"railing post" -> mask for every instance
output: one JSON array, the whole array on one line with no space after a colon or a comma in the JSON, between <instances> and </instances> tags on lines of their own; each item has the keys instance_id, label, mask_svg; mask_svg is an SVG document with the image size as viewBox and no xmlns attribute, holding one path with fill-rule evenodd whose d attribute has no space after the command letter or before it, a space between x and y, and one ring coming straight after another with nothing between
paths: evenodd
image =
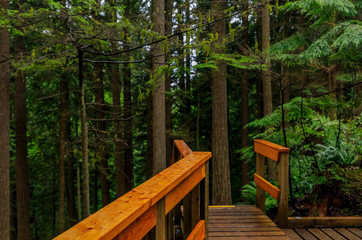
<instances>
[{"instance_id":1,"label":"railing post","mask_svg":"<svg viewBox=\"0 0 362 240\"><path fill-rule=\"evenodd\" d=\"M285 153L281 153L280 157L279 166L279 171L278 178L280 193L280 199L278 203L278 226L282 228L286 228L288 224L288 198L289 176L289 170L288 172L289 164L289 152L283 152Z\"/></svg>"},{"instance_id":2,"label":"railing post","mask_svg":"<svg viewBox=\"0 0 362 240\"><path fill-rule=\"evenodd\" d=\"M256 173L260 176L264 178L265 178L265 157L262 155L258 153L256 153ZM264 212L265 212L265 191L261 188L258 186L256 186L256 206Z\"/></svg>"},{"instance_id":3,"label":"railing post","mask_svg":"<svg viewBox=\"0 0 362 240\"><path fill-rule=\"evenodd\" d=\"M209 162L208 160L205 164L205 176L204 180L200 183L201 190L200 191L200 199L201 197L200 206L200 219L206 220L205 221L205 240L209 239L208 238L208 225L209 205Z\"/></svg>"},{"instance_id":4,"label":"railing post","mask_svg":"<svg viewBox=\"0 0 362 240\"><path fill-rule=\"evenodd\" d=\"M165 197L161 198L156 204L156 239L159 240L165 240L167 239L166 235L167 237L166 230L167 232L166 221L166 214Z\"/></svg>"}]
</instances>

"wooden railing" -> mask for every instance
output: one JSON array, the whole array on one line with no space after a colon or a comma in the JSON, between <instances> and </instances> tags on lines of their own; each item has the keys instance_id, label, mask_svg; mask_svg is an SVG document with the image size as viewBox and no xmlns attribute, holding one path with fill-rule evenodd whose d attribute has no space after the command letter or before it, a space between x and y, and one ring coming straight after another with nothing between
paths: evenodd
<instances>
[{"instance_id":1,"label":"wooden railing","mask_svg":"<svg viewBox=\"0 0 362 240\"><path fill-rule=\"evenodd\" d=\"M207 239L208 199L209 184L208 161L211 156L211 152L192 152L182 140L176 147L179 153L173 153L184 156L183 158L155 176L111 203L65 232L55 238L56 240L65 239L73 240L82 239L98 239L107 240L105 239L134 240L141 239L156 225L156 240L174 239L173 233L168 226L167 215L188 193L199 185L198 198L192 211L199 210L193 219L196 223L192 225L192 230L188 236L187 240ZM181 146L185 148L177 148Z\"/></svg>"},{"instance_id":2,"label":"wooden railing","mask_svg":"<svg viewBox=\"0 0 362 240\"><path fill-rule=\"evenodd\" d=\"M278 227L284 228L288 226L288 189L289 173L288 169L289 163L289 148L288 148L263 140L256 139L258 140L254 140L254 149L256 153L256 172L254 175L254 180L257 186L256 193L256 206L260 208L263 211L265 211L265 192L269 193L272 197L278 201ZM265 179L265 157L266 157L277 162L279 167L278 172L278 188L273 185Z\"/></svg>"}]
</instances>

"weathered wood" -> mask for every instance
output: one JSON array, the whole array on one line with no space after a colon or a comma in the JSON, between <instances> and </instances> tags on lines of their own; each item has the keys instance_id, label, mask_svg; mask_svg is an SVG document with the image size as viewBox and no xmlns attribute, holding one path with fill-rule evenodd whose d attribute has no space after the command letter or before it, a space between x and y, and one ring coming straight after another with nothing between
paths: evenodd
<instances>
[{"instance_id":1,"label":"weathered wood","mask_svg":"<svg viewBox=\"0 0 362 240\"><path fill-rule=\"evenodd\" d=\"M197 224L200 220L200 184L198 184L191 192L191 227L192 229L196 227Z\"/></svg>"},{"instance_id":2,"label":"weathered wood","mask_svg":"<svg viewBox=\"0 0 362 240\"><path fill-rule=\"evenodd\" d=\"M362 218L362 217L288 217L288 228L301 227L315 227L319 226L330 227L357 226L361 226Z\"/></svg>"},{"instance_id":3,"label":"weathered wood","mask_svg":"<svg viewBox=\"0 0 362 240\"><path fill-rule=\"evenodd\" d=\"M348 230L344 228L334 228L334 230L338 232L338 233L342 235L346 238L350 240L358 240L362 239L360 238Z\"/></svg>"},{"instance_id":4,"label":"weathered wood","mask_svg":"<svg viewBox=\"0 0 362 240\"><path fill-rule=\"evenodd\" d=\"M257 174L254 174L254 181L256 184L256 185L260 187L265 191L271 195L274 199L279 200L280 198L280 190L269 182Z\"/></svg>"},{"instance_id":5,"label":"weathered wood","mask_svg":"<svg viewBox=\"0 0 362 240\"><path fill-rule=\"evenodd\" d=\"M331 238L319 229L317 228L308 228L307 230L310 232L319 239L328 240L332 240Z\"/></svg>"},{"instance_id":6,"label":"weathered wood","mask_svg":"<svg viewBox=\"0 0 362 240\"><path fill-rule=\"evenodd\" d=\"M166 233L167 229L166 222L166 209L165 198L163 198L157 202L156 205L156 239L159 240L166 240L167 235Z\"/></svg>"},{"instance_id":7,"label":"weathered wood","mask_svg":"<svg viewBox=\"0 0 362 240\"><path fill-rule=\"evenodd\" d=\"M286 228L282 229L291 240L303 240L303 238L301 238L296 232L295 233L293 229L289 229Z\"/></svg>"},{"instance_id":8,"label":"weathered wood","mask_svg":"<svg viewBox=\"0 0 362 240\"><path fill-rule=\"evenodd\" d=\"M210 208L209 231L209 239L256 239L289 239L283 231L279 228L268 218L255 206L244 205L246 206L219 206ZM231 214L235 211L238 215L241 212L245 212L250 214L249 216L243 215L241 218L235 214ZM256 213L261 213L258 215L254 214Z\"/></svg>"},{"instance_id":9,"label":"weathered wood","mask_svg":"<svg viewBox=\"0 0 362 240\"><path fill-rule=\"evenodd\" d=\"M111 239L115 237L146 212L150 207L154 205L174 188L181 183L196 170L201 166L211 157L211 153L193 152L193 153L169 167L141 185L119 198L89 217L57 237L54 239Z\"/></svg>"},{"instance_id":10,"label":"weathered wood","mask_svg":"<svg viewBox=\"0 0 362 240\"><path fill-rule=\"evenodd\" d=\"M318 239L314 237L309 231L304 228L297 228L293 230L298 233L303 239L313 240L317 240Z\"/></svg>"},{"instance_id":11,"label":"weathered wood","mask_svg":"<svg viewBox=\"0 0 362 240\"><path fill-rule=\"evenodd\" d=\"M361 238L362 238L362 230L358 228L347 228L347 230L351 231L351 232Z\"/></svg>"},{"instance_id":12,"label":"weathered wood","mask_svg":"<svg viewBox=\"0 0 362 240\"><path fill-rule=\"evenodd\" d=\"M286 236L258 236L251 239L256 240L290 240L290 238ZM236 236L238 237L222 237L219 236L215 237L211 237L208 239L213 240L250 240L250 236L242 237Z\"/></svg>"},{"instance_id":13,"label":"weathered wood","mask_svg":"<svg viewBox=\"0 0 362 240\"><path fill-rule=\"evenodd\" d=\"M192 212L191 205L191 193L190 193L186 195L186 196L183 200L183 231L184 237L188 237L192 230L191 221L191 210Z\"/></svg>"},{"instance_id":14,"label":"weathered wood","mask_svg":"<svg viewBox=\"0 0 362 240\"><path fill-rule=\"evenodd\" d=\"M205 177L205 165L203 165L200 167L181 183L170 192L166 195L166 213L167 213L172 209L173 209L175 205L179 202Z\"/></svg>"},{"instance_id":15,"label":"weathered wood","mask_svg":"<svg viewBox=\"0 0 362 240\"><path fill-rule=\"evenodd\" d=\"M156 208L157 207L153 206L152 207L130 225L123 231L114 238L114 240L138 240L143 238L156 224Z\"/></svg>"},{"instance_id":16,"label":"weathered wood","mask_svg":"<svg viewBox=\"0 0 362 240\"><path fill-rule=\"evenodd\" d=\"M208 240L208 233L209 215L209 177L210 177L209 172L209 162L208 160L205 164L205 171L204 190L204 209L203 217L205 221L205 239Z\"/></svg>"},{"instance_id":17,"label":"weathered wood","mask_svg":"<svg viewBox=\"0 0 362 240\"><path fill-rule=\"evenodd\" d=\"M204 220L200 220L195 227L188 237L187 240L201 240L205 239L205 222Z\"/></svg>"},{"instance_id":18,"label":"weathered wood","mask_svg":"<svg viewBox=\"0 0 362 240\"><path fill-rule=\"evenodd\" d=\"M280 157L279 166L278 180L280 192L280 198L278 202L278 226L282 228L284 228L288 226L288 198L289 176L289 152L282 152Z\"/></svg>"},{"instance_id":19,"label":"weathered wood","mask_svg":"<svg viewBox=\"0 0 362 240\"><path fill-rule=\"evenodd\" d=\"M254 150L255 152L260 154L275 161L279 161L281 153L285 152L289 152L289 148L279 145L263 140L259 139L255 139L254 142Z\"/></svg>"},{"instance_id":20,"label":"weathered wood","mask_svg":"<svg viewBox=\"0 0 362 240\"><path fill-rule=\"evenodd\" d=\"M260 175L259 176L264 178L265 176L265 157L259 153L256 153L256 174ZM263 189L261 187L257 186L256 189L256 206L264 212L265 212L265 193Z\"/></svg>"},{"instance_id":21,"label":"weathered wood","mask_svg":"<svg viewBox=\"0 0 362 240\"><path fill-rule=\"evenodd\" d=\"M345 240L345 238L339 234L339 233L335 231L331 228L321 228L321 230L332 238L332 239L337 240Z\"/></svg>"}]
</instances>

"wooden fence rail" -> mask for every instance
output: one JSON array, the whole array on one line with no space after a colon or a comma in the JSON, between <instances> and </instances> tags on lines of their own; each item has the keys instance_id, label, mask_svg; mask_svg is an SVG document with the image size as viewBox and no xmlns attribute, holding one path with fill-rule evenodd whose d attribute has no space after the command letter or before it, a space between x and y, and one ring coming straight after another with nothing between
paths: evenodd
<instances>
[{"instance_id":1,"label":"wooden fence rail","mask_svg":"<svg viewBox=\"0 0 362 240\"><path fill-rule=\"evenodd\" d=\"M284 147L264 140L256 139L254 142L254 149L256 153L256 174L254 174L254 180L257 185L256 194L256 206L265 212L265 192L269 193L272 197L278 200L278 227L284 228L288 226L288 201L289 161L289 148ZM269 158L277 162L279 166L278 177L278 188L273 185L265 179L265 157Z\"/></svg>"},{"instance_id":2,"label":"wooden fence rail","mask_svg":"<svg viewBox=\"0 0 362 240\"><path fill-rule=\"evenodd\" d=\"M141 239L156 225L156 239L160 240L173 239L167 225L167 214L193 189L198 185L200 190L198 193L201 198L198 198L199 210L197 221L193 226L190 233L188 239L203 239L207 237L207 227L208 195L208 189L209 185L208 176L208 161L211 157L211 152L191 152L185 143L179 142L185 148L178 148L178 153L184 157L166 169L144 183L119 198L55 238L56 240L65 239L69 240L86 239L111 239L134 240ZM183 154L187 152L187 156Z\"/></svg>"}]
</instances>

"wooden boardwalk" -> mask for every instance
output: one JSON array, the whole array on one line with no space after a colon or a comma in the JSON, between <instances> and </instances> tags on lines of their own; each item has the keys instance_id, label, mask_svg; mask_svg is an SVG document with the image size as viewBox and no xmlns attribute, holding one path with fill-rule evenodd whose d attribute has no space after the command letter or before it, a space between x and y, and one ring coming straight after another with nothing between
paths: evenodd
<instances>
[{"instance_id":1,"label":"wooden boardwalk","mask_svg":"<svg viewBox=\"0 0 362 240\"><path fill-rule=\"evenodd\" d=\"M345 239L354 240L361 240L362 238L362 230L359 228L294 228L292 229L283 229L284 232L293 240L315 240L319 239L324 240L333 240L331 239L340 240L347 240Z\"/></svg>"},{"instance_id":2,"label":"wooden boardwalk","mask_svg":"<svg viewBox=\"0 0 362 240\"><path fill-rule=\"evenodd\" d=\"M266 239L275 240L291 239L259 209L255 206L247 205L241 205L239 206L210 206L209 211L209 226L208 228L210 240L227 240L258 239L262 240Z\"/></svg>"}]
</instances>

